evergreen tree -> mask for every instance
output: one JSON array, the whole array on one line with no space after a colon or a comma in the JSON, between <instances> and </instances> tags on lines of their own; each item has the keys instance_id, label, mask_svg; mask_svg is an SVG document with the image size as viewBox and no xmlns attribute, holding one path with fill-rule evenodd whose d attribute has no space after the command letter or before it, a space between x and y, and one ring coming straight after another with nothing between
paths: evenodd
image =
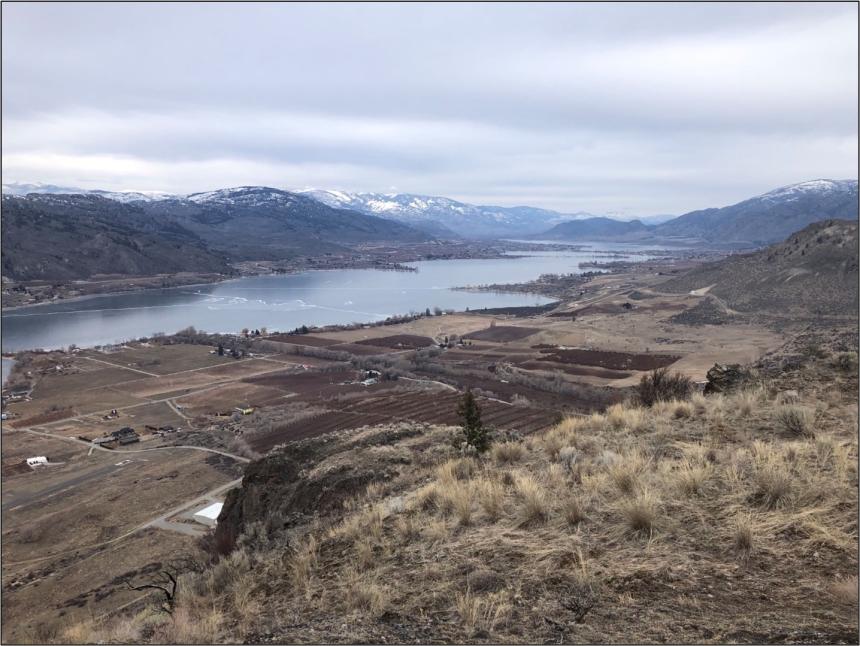
<instances>
[{"instance_id":1,"label":"evergreen tree","mask_svg":"<svg viewBox=\"0 0 860 646\"><path fill-rule=\"evenodd\" d=\"M483 425L481 419L481 410L470 388L464 394L458 406L458 414L462 420L462 428L465 438L466 444L472 447L479 453L483 453L489 448L490 440L488 431Z\"/></svg>"}]
</instances>

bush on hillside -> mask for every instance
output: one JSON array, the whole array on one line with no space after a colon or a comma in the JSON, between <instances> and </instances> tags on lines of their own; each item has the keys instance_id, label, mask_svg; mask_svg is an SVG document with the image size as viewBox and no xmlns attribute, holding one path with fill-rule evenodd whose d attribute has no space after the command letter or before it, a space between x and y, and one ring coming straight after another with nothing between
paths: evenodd
<instances>
[{"instance_id":1,"label":"bush on hillside","mask_svg":"<svg viewBox=\"0 0 860 646\"><path fill-rule=\"evenodd\" d=\"M671 374L667 368L658 368L648 374L643 375L636 389L636 393L639 401L643 406L649 407L660 401L683 400L689 399L693 391L693 383L691 379L677 372Z\"/></svg>"}]
</instances>

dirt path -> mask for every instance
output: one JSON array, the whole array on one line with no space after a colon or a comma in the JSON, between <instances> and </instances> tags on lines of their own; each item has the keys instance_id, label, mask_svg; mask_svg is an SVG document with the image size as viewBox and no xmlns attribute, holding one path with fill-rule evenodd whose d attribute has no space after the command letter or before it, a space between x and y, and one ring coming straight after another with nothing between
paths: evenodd
<instances>
[{"instance_id":1,"label":"dirt path","mask_svg":"<svg viewBox=\"0 0 860 646\"><path fill-rule=\"evenodd\" d=\"M218 454L228 457L241 462L248 463L252 461L249 458L243 457L220 450L190 445L181 445L154 447L134 450L132 449L109 449L77 438L64 436L44 431L38 431L32 428L22 428L14 430L57 439L68 441L90 447L92 449L113 453L138 453L177 449L194 450Z\"/></svg>"},{"instance_id":2,"label":"dirt path","mask_svg":"<svg viewBox=\"0 0 860 646\"><path fill-rule=\"evenodd\" d=\"M127 366L125 366L90 357L84 356L80 358L87 360L103 364L109 366L135 372L149 376L154 377L159 377L160 375Z\"/></svg>"}]
</instances>

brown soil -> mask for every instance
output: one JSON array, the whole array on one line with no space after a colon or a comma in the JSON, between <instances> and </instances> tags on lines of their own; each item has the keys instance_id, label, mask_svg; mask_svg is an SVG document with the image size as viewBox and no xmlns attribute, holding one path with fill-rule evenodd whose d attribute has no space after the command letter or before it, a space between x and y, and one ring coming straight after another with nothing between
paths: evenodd
<instances>
[{"instance_id":1,"label":"brown soil","mask_svg":"<svg viewBox=\"0 0 860 646\"><path fill-rule=\"evenodd\" d=\"M534 328L496 325L491 327L464 335L463 338L479 340L495 341L500 342L508 342L522 339L541 331L540 329Z\"/></svg>"},{"instance_id":2,"label":"brown soil","mask_svg":"<svg viewBox=\"0 0 860 646\"><path fill-rule=\"evenodd\" d=\"M330 433L390 422L405 421L422 422L440 425L457 425L461 422L456 410L461 395L452 392L416 393L383 394L340 405L332 404L338 410L331 410L278 427L267 433L256 433L248 438L249 443L255 451L264 452L280 444ZM513 406L479 397L483 423L494 428L529 433L549 427L555 423L559 416L555 411Z\"/></svg>"},{"instance_id":3,"label":"brown soil","mask_svg":"<svg viewBox=\"0 0 860 646\"><path fill-rule=\"evenodd\" d=\"M303 334L299 335L293 335L283 333L279 334L275 334L265 337L268 340L294 345L302 345L316 347L324 347L337 344L338 340L326 338Z\"/></svg>"},{"instance_id":4,"label":"brown soil","mask_svg":"<svg viewBox=\"0 0 860 646\"><path fill-rule=\"evenodd\" d=\"M541 349L541 353L547 355L538 359L540 361L596 366L613 370L631 370L646 371L668 366L677 361L681 357L674 355L625 353L605 351L578 349L561 349L557 350Z\"/></svg>"},{"instance_id":5,"label":"brown soil","mask_svg":"<svg viewBox=\"0 0 860 646\"><path fill-rule=\"evenodd\" d=\"M366 345L385 348L400 349L416 349L430 346L434 344L434 341L428 337L408 334L401 334L357 341L355 343L361 345Z\"/></svg>"},{"instance_id":6,"label":"brown soil","mask_svg":"<svg viewBox=\"0 0 860 646\"><path fill-rule=\"evenodd\" d=\"M562 363L555 363L543 358L537 360L531 360L518 364L520 367L537 370L559 370L566 374L577 376L592 376L607 379L623 379L631 376L630 372L605 369L597 367L586 367L573 365Z\"/></svg>"}]
</instances>

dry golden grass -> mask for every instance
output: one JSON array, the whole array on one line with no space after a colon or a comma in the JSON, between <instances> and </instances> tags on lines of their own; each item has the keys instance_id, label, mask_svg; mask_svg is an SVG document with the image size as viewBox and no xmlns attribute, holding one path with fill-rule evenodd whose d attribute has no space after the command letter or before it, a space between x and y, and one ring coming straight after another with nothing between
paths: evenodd
<instances>
[{"instance_id":1,"label":"dry golden grass","mask_svg":"<svg viewBox=\"0 0 860 646\"><path fill-rule=\"evenodd\" d=\"M502 515L504 510L505 492L504 488L500 482L490 479L482 479L476 483L476 487L478 499L480 505L490 522L496 522Z\"/></svg>"},{"instance_id":2,"label":"dry golden grass","mask_svg":"<svg viewBox=\"0 0 860 646\"><path fill-rule=\"evenodd\" d=\"M622 456L615 463L610 466L609 473L613 483L622 494L628 495L633 494L639 485L639 481L641 476L648 466L649 462L639 450L634 450Z\"/></svg>"},{"instance_id":3,"label":"dry golden grass","mask_svg":"<svg viewBox=\"0 0 860 646\"><path fill-rule=\"evenodd\" d=\"M677 419L682 419L692 417L694 413L694 407L690 402L684 401L675 401L671 409L672 416Z\"/></svg>"},{"instance_id":4,"label":"dry golden grass","mask_svg":"<svg viewBox=\"0 0 860 646\"><path fill-rule=\"evenodd\" d=\"M293 585L302 590L307 589L309 583L318 560L318 545L316 537L311 535L295 549L290 559L290 574Z\"/></svg>"},{"instance_id":5,"label":"dry golden grass","mask_svg":"<svg viewBox=\"0 0 860 646\"><path fill-rule=\"evenodd\" d=\"M466 480L472 477L477 468L477 462L472 458L456 458L447 461L437 468L436 473L438 481L443 485L460 480Z\"/></svg>"},{"instance_id":6,"label":"dry golden grass","mask_svg":"<svg viewBox=\"0 0 860 646\"><path fill-rule=\"evenodd\" d=\"M729 405L733 411L741 416L746 417L750 415L759 408L763 395L762 389L758 388L749 388L736 393L729 399Z\"/></svg>"},{"instance_id":7,"label":"dry golden grass","mask_svg":"<svg viewBox=\"0 0 860 646\"><path fill-rule=\"evenodd\" d=\"M548 504L546 492L542 485L533 477L527 474L520 474L516 480L516 489L520 504L520 509L522 516L522 524L527 525L542 522L546 520L548 513Z\"/></svg>"},{"instance_id":8,"label":"dry golden grass","mask_svg":"<svg viewBox=\"0 0 860 646\"><path fill-rule=\"evenodd\" d=\"M633 497L621 502L621 510L627 527L633 534L652 536L657 524L660 501L652 491L642 491Z\"/></svg>"},{"instance_id":9,"label":"dry golden grass","mask_svg":"<svg viewBox=\"0 0 860 646\"><path fill-rule=\"evenodd\" d=\"M770 458L760 461L756 468L754 478L756 500L760 500L762 506L768 509L773 509L788 504L794 487L794 479L785 464L781 464L777 459Z\"/></svg>"},{"instance_id":10,"label":"dry golden grass","mask_svg":"<svg viewBox=\"0 0 860 646\"><path fill-rule=\"evenodd\" d=\"M344 600L348 609L362 611L374 616L381 614L388 605L388 596L385 588L374 579L363 576L355 570L348 570L343 577Z\"/></svg>"},{"instance_id":11,"label":"dry golden grass","mask_svg":"<svg viewBox=\"0 0 860 646\"><path fill-rule=\"evenodd\" d=\"M830 593L836 602L842 604L855 608L858 606L858 576L853 576L838 580L830 585Z\"/></svg>"},{"instance_id":12,"label":"dry golden grass","mask_svg":"<svg viewBox=\"0 0 860 646\"><path fill-rule=\"evenodd\" d=\"M586 517L583 502L576 496L572 495L563 500L561 510L564 518L569 525L574 526L584 521Z\"/></svg>"},{"instance_id":13,"label":"dry golden grass","mask_svg":"<svg viewBox=\"0 0 860 646\"><path fill-rule=\"evenodd\" d=\"M643 429L646 416L645 411L637 407L629 407L622 404L616 404L606 409L605 418L606 423L610 429L617 431L623 430L638 431Z\"/></svg>"},{"instance_id":14,"label":"dry golden grass","mask_svg":"<svg viewBox=\"0 0 860 646\"><path fill-rule=\"evenodd\" d=\"M494 444L491 448L491 455L495 461L500 464L509 464L521 460L525 452L525 448L521 443L515 442L503 442Z\"/></svg>"},{"instance_id":15,"label":"dry golden grass","mask_svg":"<svg viewBox=\"0 0 860 646\"><path fill-rule=\"evenodd\" d=\"M742 556L748 556L751 552L753 548L754 533L752 517L747 513L736 518L733 539L733 545L735 550Z\"/></svg>"},{"instance_id":16,"label":"dry golden grass","mask_svg":"<svg viewBox=\"0 0 860 646\"><path fill-rule=\"evenodd\" d=\"M712 469L708 465L700 464L684 463L675 474L677 485L682 494L689 496L699 495L712 473Z\"/></svg>"}]
</instances>

